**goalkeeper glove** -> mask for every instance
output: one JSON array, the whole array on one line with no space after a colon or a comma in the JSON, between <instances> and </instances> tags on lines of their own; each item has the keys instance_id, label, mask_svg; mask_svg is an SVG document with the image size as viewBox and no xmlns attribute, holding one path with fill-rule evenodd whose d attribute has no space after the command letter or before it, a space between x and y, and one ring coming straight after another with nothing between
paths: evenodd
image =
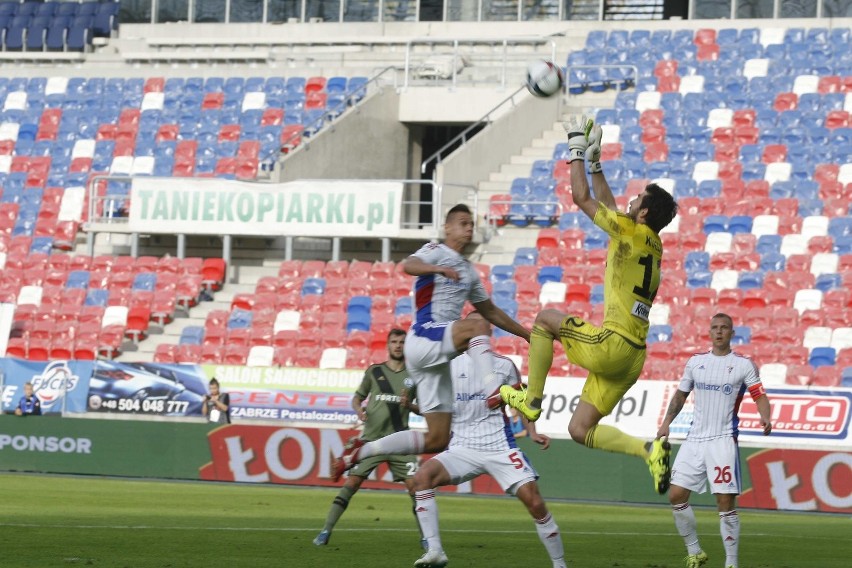
<instances>
[{"instance_id":1,"label":"goalkeeper glove","mask_svg":"<svg viewBox=\"0 0 852 568\"><path fill-rule=\"evenodd\" d=\"M584 160L589 143L588 136L594 124L593 120L583 115L575 115L570 117L567 121L563 122L563 126L568 136L569 155L568 162L570 163L576 160Z\"/></svg>"},{"instance_id":2,"label":"goalkeeper glove","mask_svg":"<svg viewBox=\"0 0 852 568\"><path fill-rule=\"evenodd\" d=\"M602 167L600 162L601 156L601 150L602 128L598 125L594 125L588 136L588 146L586 156L589 162L589 169L591 173L602 173Z\"/></svg>"}]
</instances>

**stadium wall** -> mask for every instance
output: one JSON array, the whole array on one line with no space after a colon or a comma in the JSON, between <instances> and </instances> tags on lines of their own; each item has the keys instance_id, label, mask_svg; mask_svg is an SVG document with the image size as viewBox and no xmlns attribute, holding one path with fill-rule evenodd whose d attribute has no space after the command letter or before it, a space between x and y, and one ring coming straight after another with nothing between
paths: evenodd
<instances>
[{"instance_id":1,"label":"stadium wall","mask_svg":"<svg viewBox=\"0 0 852 568\"><path fill-rule=\"evenodd\" d=\"M436 169L436 182L441 185L446 183L475 186L481 181L488 178L492 172L499 170L500 165L506 163L512 155L518 153L533 139L559 119L562 108L562 97L538 98L525 96L510 107L511 111L498 116L491 124L444 160Z\"/></svg>"},{"instance_id":2,"label":"stadium wall","mask_svg":"<svg viewBox=\"0 0 852 568\"><path fill-rule=\"evenodd\" d=\"M329 478L331 462L355 430L296 428L267 425L234 424L215 427L208 424L119 420L109 422L47 416L29 417L0 416L0 471L35 472L321 486L337 486ZM847 452L746 448L741 451L743 494L739 504L743 507L852 513L852 456ZM519 443L539 472L542 494L547 498L663 504L667 499L654 493L644 462L627 456L590 450L567 440L556 440L545 454L524 438ZM502 491L486 475L475 482L451 489L457 492L500 495ZM384 468L365 487L400 490ZM712 499L707 495L697 495L694 503L709 505Z\"/></svg>"},{"instance_id":3,"label":"stadium wall","mask_svg":"<svg viewBox=\"0 0 852 568\"><path fill-rule=\"evenodd\" d=\"M305 143L282 162L281 181L291 181L299 179L406 179L408 172L408 153L400 150L409 146L409 129L398 120L400 96L391 88L384 88L360 104L332 127L321 130L309 143Z\"/></svg>"}]
</instances>

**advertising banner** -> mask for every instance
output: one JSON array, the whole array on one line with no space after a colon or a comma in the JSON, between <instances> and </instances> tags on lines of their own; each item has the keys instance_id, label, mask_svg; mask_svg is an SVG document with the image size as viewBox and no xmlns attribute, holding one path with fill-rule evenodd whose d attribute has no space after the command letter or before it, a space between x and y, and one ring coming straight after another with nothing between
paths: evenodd
<instances>
[{"instance_id":1,"label":"advertising banner","mask_svg":"<svg viewBox=\"0 0 852 568\"><path fill-rule=\"evenodd\" d=\"M200 416L203 398L207 393L209 380L201 368L195 365L180 365L156 363L123 362L99 360L95 362L88 390L87 411L100 413L139 414L174 416Z\"/></svg>"},{"instance_id":2,"label":"advertising banner","mask_svg":"<svg viewBox=\"0 0 852 568\"><path fill-rule=\"evenodd\" d=\"M231 416L234 421L242 419L263 420L284 420L297 423L302 422L354 425L358 420L351 406L351 400L364 375L364 370L307 369L297 368L258 368L203 365L204 372L211 377L215 376L222 386L223 391L228 392L231 400Z\"/></svg>"},{"instance_id":3,"label":"advertising banner","mask_svg":"<svg viewBox=\"0 0 852 568\"><path fill-rule=\"evenodd\" d=\"M601 423L615 426L637 437L653 438L656 434L659 422L663 417L668 400L670 384L662 381L638 381L623 397L610 416L604 418ZM577 378L549 378L546 384L541 417L536 423L536 427L539 432L548 436L564 438L568 437L568 424L575 408L579 402L584 380Z\"/></svg>"},{"instance_id":4,"label":"advertising banner","mask_svg":"<svg viewBox=\"0 0 852 568\"><path fill-rule=\"evenodd\" d=\"M746 463L751 475L752 486L744 492L739 501L739 506L773 509L852 513L852 455L848 451L826 452L795 450L772 449L759 451L746 457Z\"/></svg>"},{"instance_id":5,"label":"advertising banner","mask_svg":"<svg viewBox=\"0 0 852 568\"><path fill-rule=\"evenodd\" d=\"M212 431L208 436L210 446L211 462L200 469L200 478L208 480L285 484L319 486L335 486L340 485L330 479L333 460L341 454L348 439L359 435L359 431L351 430L302 428L284 428L273 426L237 425L232 424ZM392 474L386 464L381 464L365 482L364 487L376 489L399 489L399 485L394 483ZM500 487L489 476L483 476L471 483L460 486L459 491L485 494L502 494ZM422 456L423 461L430 456ZM457 491L452 486L449 491Z\"/></svg>"},{"instance_id":6,"label":"advertising banner","mask_svg":"<svg viewBox=\"0 0 852 568\"><path fill-rule=\"evenodd\" d=\"M321 429L266 425L234 424L216 427L206 423L169 421L80 419L51 416L24 418L0 415L0 470L103 475L321 486L340 486L330 480L331 464L355 430ZM771 509L838 512L852 515L852 455L847 451L824 451L741 448L744 493L738 502L739 506ZM645 462L632 456L592 450L568 440L553 440L551 448L545 452L525 437L517 441L540 475L539 483L543 497L640 503L668 503L667 498L656 494ZM454 490L479 494L503 494L491 477L483 476ZM401 484L393 484L386 466L380 466L366 482L365 487L400 490ZM712 505L713 495L696 493L691 500L697 505Z\"/></svg>"},{"instance_id":7,"label":"advertising banner","mask_svg":"<svg viewBox=\"0 0 852 568\"><path fill-rule=\"evenodd\" d=\"M770 400L773 429L769 439L760 441L764 445L788 444L792 441L808 440L823 445L850 447L850 435L849 424L852 411L852 391L836 389L809 389L774 387L766 388ZM747 393L743 398L738 414L741 437L762 437L759 414L753 401ZM672 439L685 439L693 418L694 408L691 395L670 429ZM672 395L677 387L676 383L670 383Z\"/></svg>"},{"instance_id":8,"label":"advertising banner","mask_svg":"<svg viewBox=\"0 0 852 568\"><path fill-rule=\"evenodd\" d=\"M186 178L176 185L172 179L137 177L132 180L128 226L131 231L147 233L178 233L282 236L286 235L354 237L394 237L399 235L403 184L396 182L366 181L336 181L318 180L290 182L281 184L252 183L229 180L210 180Z\"/></svg>"},{"instance_id":9,"label":"advertising banner","mask_svg":"<svg viewBox=\"0 0 852 568\"><path fill-rule=\"evenodd\" d=\"M5 414L13 412L24 392L24 384L28 382L32 383L34 393L41 403L42 414L60 414L64 411L71 413L82 413L86 411L86 402L93 365L92 361L59 361L43 362L29 361L11 358L1 358L0 365L4 378L4 386L2 394L2 410Z\"/></svg>"}]
</instances>

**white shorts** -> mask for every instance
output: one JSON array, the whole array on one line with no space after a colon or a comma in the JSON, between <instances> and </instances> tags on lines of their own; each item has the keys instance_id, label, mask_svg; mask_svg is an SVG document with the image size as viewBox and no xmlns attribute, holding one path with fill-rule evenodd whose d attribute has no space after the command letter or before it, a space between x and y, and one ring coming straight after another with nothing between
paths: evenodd
<instances>
[{"instance_id":1,"label":"white shorts","mask_svg":"<svg viewBox=\"0 0 852 568\"><path fill-rule=\"evenodd\" d=\"M671 484L699 493L705 493L708 483L712 494L732 494L739 495L741 491L741 474L739 463L738 446L731 436L704 441L686 441L677 453L671 473Z\"/></svg>"},{"instance_id":2,"label":"white shorts","mask_svg":"<svg viewBox=\"0 0 852 568\"><path fill-rule=\"evenodd\" d=\"M458 446L453 446L432 458L437 460L444 466L450 477L452 485L457 485L475 478L483 474L491 475L506 493L514 495L521 486L538 478L537 473L521 450L516 448L507 450L491 451L479 451Z\"/></svg>"},{"instance_id":3,"label":"white shorts","mask_svg":"<svg viewBox=\"0 0 852 568\"><path fill-rule=\"evenodd\" d=\"M417 401L421 414L436 412L453 412L453 391L450 361L459 355L452 340L452 327L454 322L425 324L429 327L412 326L407 335L404 347L405 361L409 376L417 387Z\"/></svg>"}]
</instances>

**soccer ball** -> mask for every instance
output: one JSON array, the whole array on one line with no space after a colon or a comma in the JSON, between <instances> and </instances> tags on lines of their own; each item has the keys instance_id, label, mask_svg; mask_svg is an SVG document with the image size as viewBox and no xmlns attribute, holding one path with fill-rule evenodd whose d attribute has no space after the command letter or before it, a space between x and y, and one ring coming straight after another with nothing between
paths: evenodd
<instances>
[{"instance_id":1,"label":"soccer ball","mask_svg":"<svg viewBox=\"0 0 852 568\"><path fill-rule=\"evenodd\" d=\"M550 61L544 60L537 60L530 63L527 68L527 76L526 85L529 91L534 95L540 97L549 97L555 94L561 90L563 85L563 76L561 68Z\"/></svg>"}]
</instances>

